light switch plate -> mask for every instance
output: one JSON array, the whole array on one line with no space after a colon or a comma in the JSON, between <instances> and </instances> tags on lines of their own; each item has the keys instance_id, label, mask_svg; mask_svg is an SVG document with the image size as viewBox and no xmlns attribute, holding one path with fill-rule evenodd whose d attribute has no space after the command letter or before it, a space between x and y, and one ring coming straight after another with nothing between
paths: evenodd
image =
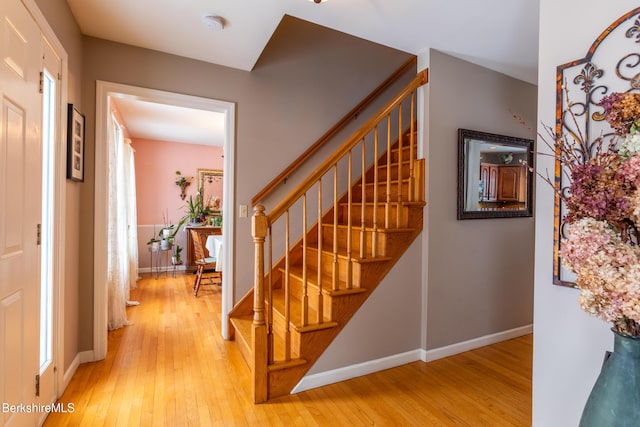
<instances>
[{"instance_id":1,"label":"light switch plate","mask_svg":"<svg viewBox=\"0 0 640 427\"><path fill-rule=\"evenodd\" d=\"M243 218L247 218L248 216L248 205L239 205L239 217Z\"/></svg>"}]
</instances>

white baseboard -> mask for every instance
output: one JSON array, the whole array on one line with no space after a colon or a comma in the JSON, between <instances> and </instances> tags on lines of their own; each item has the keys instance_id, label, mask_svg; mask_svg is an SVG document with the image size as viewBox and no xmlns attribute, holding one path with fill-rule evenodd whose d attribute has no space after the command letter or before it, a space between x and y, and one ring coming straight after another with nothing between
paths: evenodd
<instances>
[{"instance_id":1,"label":"white baseboard","mask_svg":"<svg viewBox=\"0 0 640 427\"><path fill-rule=\"evenodd\" d=\"M80 363L85 363L97 361L95 356L94 351L90 350L91 351L84 351L79 353Z\"/></svg>"},{"instance_id":2,"label":"white baseboard","mask_svg":"<svg viewBox=\"0 0 640 427\"><path fill-rule=\"evenodd\" d=\"M157 270L154 266L153 270L149 267L138 268L138 273L149 273L154 272L154 274ZM172 274L173 270L173 266L168 266L164 267L164 266L159 269L160 274L161 273L167 272ZM177 271L184 271L187 269L186 265L179 265L174 269Z\"/></svg>"},{"instance_id":3,"label":"white baseboard","mask_svg":"<svg viewBox=\"0 0 640 427\"><path fill-rule=\"evenodd\" d=\"M414 350L408 352L357 364L320 373L305 376L296 386L291 393L295 393L347 380L376 372L410 363L416 361L421 360L421 350Z\"/></svg>"},{"instance_id":4,"label":"white baseboard","mask_svg":"<svg viewBox=\"0 0 640 427\"><path fill-rule=\"evenodd\" d=\"M80 354L77 354L70 365L68 369L65 371L62 379L63 383L61 388L59 391L59 397L63 394L70 382L73 376L77 370L80 364Z\"/></svg>"},{"instance_id":5,"label":"white baseboard","mask_svg":"<svg viewBox=\"0 0 640 427\"><path fill-rule=\"evenodd\" d=\"M427 362L450 356L510 339L529 334L533 332L533 324L477 338L467 341L428 351L422 350L415 350L349 366L306 376L297 384L291 393L296 393L315 388L347 380L361 376L411 363L419 360Z\"/></svg>"},{"instance_id":6,"label":"white baseboard","mask_svg":"<svg viewBox=\"0 0 640 427\"><path fill-rule=\"evenodd\" d=\"M428 362L447 357L489 345L515 338L532 333L533 331L533 325L531 324L501 332L446 346L431 350L423 351L422 361Z\"/></svg>"},{"instance_id":7,"label":"white baseboard","mask_svg":"<svg viewBox=\"0 0 640 427\"><path fill-rule=\"evenodd\" d=\"M73 360L69 367L64 373L62 380L61 389L58 391L59 395L58 397L62 395L68 386L72 378L76 372L80 364L95 361L94 351L85 351L77 354Z\"/></svg>"}]
</instances>

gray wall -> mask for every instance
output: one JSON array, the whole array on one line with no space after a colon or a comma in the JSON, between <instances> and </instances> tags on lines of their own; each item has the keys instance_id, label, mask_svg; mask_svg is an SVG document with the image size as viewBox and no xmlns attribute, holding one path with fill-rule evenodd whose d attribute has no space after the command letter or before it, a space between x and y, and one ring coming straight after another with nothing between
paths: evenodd
<instances>
[{"instance_id":1,"label":"gray wall","mask_svg":"<svg viewBox=\"0 0 640 427\"><path fill-rule=\"evenodd\" d=\"M429 146L427 173L428 197L428 248L426 349L434 349L533 323L533 280L534 218L485 219L456 221L457 163L457 129L462 128L532 139L536 136L512 117L512 112L519 115L533 127L536 122L536 86L509 77L458 59L435 50L430 51L430 75L428 109L431 115L427 127Z\"/></svg>"},{"instance_id":2,"label":"gray wall","mask_svg":"<svg viewBox=\"0 0 640 427\"><path fill-rule=\"evenodd\" d=\"M89 37L84 38L83 99L85 105L95 106L95 81L101 80L229 101L237 102L237 114L235 195L237 204L249 204L253 195L408 58L407 54L286 16L251 73ZM250 220L241 218L236 221L236 267L235 299L240 298L252 285L252 264L246 261L253 259L253 247L250 235ZM86 192L82 193L81 208L87 219L80 227L84 235L93 236L94 140L95 113L93 107L86 109L87 120L86 163ZM80 298L82 328L80 332L80 348L92 348L92 287L82 287ZM81 281L88 284L93 282L93 242L88 238L81 247Z\"/></svg>"},{"instance_id":3,"label":"gray wall","mask_svg":"<svg viewBox=\"0 0 640 427\"><path fill-rule=\"evenodd\" d=\"M578 290L553 285L553 245L554 195L551 187L539 179L537 189L536 223L534 367L533 376L533 427L561 427L578 425L584 405L600 372L605 351L612 351L614 342L610 323L591 316L578 307ZM595 42L610 25L637 6L637 2L610 2L606 4L596 0L569 0L560 2L552 0L540 0L539 86L539 131L543 133L542 124L554 126L556 111L556 71L558 66L584 57ZM600 49L604 48L610 61L615 61L632 50L610 39L600 44ZM553 172L554 163L547 147L541 141L538 166ZM613 73L612 67L605 66L605 73ZM623 28L630 28L633 23L633 18ZM599 60L597 67L604 67ZM601 59L604 51L598 51Z\"/></svg>"}]
</instances>

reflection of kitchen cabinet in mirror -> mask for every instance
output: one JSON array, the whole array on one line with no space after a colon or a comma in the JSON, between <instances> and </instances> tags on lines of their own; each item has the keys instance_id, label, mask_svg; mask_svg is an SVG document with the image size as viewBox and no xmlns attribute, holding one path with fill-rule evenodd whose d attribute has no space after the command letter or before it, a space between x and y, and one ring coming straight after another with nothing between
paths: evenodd
<instances>
[{"instance_id":1,"label":"reflection of kitchen cabinet in mirror","mask_svg":"<svg viewBox=\"0 0 640 427\"><path fill-rule=\"evenodd\" d=\"M533 141L531 140L463 129L459 129L458 134L458 219L522 217L532 216L532 178L528 165L533 166Z\"/></svg>"}]
</instances>

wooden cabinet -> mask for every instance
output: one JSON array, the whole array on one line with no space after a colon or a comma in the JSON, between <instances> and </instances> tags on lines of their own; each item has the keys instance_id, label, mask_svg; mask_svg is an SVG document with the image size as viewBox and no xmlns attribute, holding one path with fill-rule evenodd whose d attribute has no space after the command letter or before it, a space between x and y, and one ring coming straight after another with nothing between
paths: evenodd
<instances>
[{"instance_id":1,"label":"wooden cabinet","mask_svg":"<svg viewBox=\"0 0 640 427\"><path fill-rule=\"evenodd\" d=\"M520 165L503 165L498 168L498 177L497 200L507 202L526 202L527 180L527 170L526 166Z\"/></svg>"},{"instance_id":2,"label":"wooden cabinet","mask_svg":"<svg viewBox=\"0 0 640 427\"><path fill-rule=\"evenodd\" d=\"M480 177L482 192L480 202L491 202L497 200L498 184L498 165L493 164L482 163L481 166Z\"/></svg>"},{"instance_id":3,"label":"wooden cabinet","mask_svg":"<svg viewBox=\"0 0 640 427\"><path fill-rule=\"evenodd\" d=\"M191 230L196 230L198 233L203 246L204 246L206 240L209 235L222 235L222 227L204 226L189 226L185 227L187 234L187 270L196 270L195 261L195 256L192 237L191 236Z\"/></svg>"}]
</instances>

